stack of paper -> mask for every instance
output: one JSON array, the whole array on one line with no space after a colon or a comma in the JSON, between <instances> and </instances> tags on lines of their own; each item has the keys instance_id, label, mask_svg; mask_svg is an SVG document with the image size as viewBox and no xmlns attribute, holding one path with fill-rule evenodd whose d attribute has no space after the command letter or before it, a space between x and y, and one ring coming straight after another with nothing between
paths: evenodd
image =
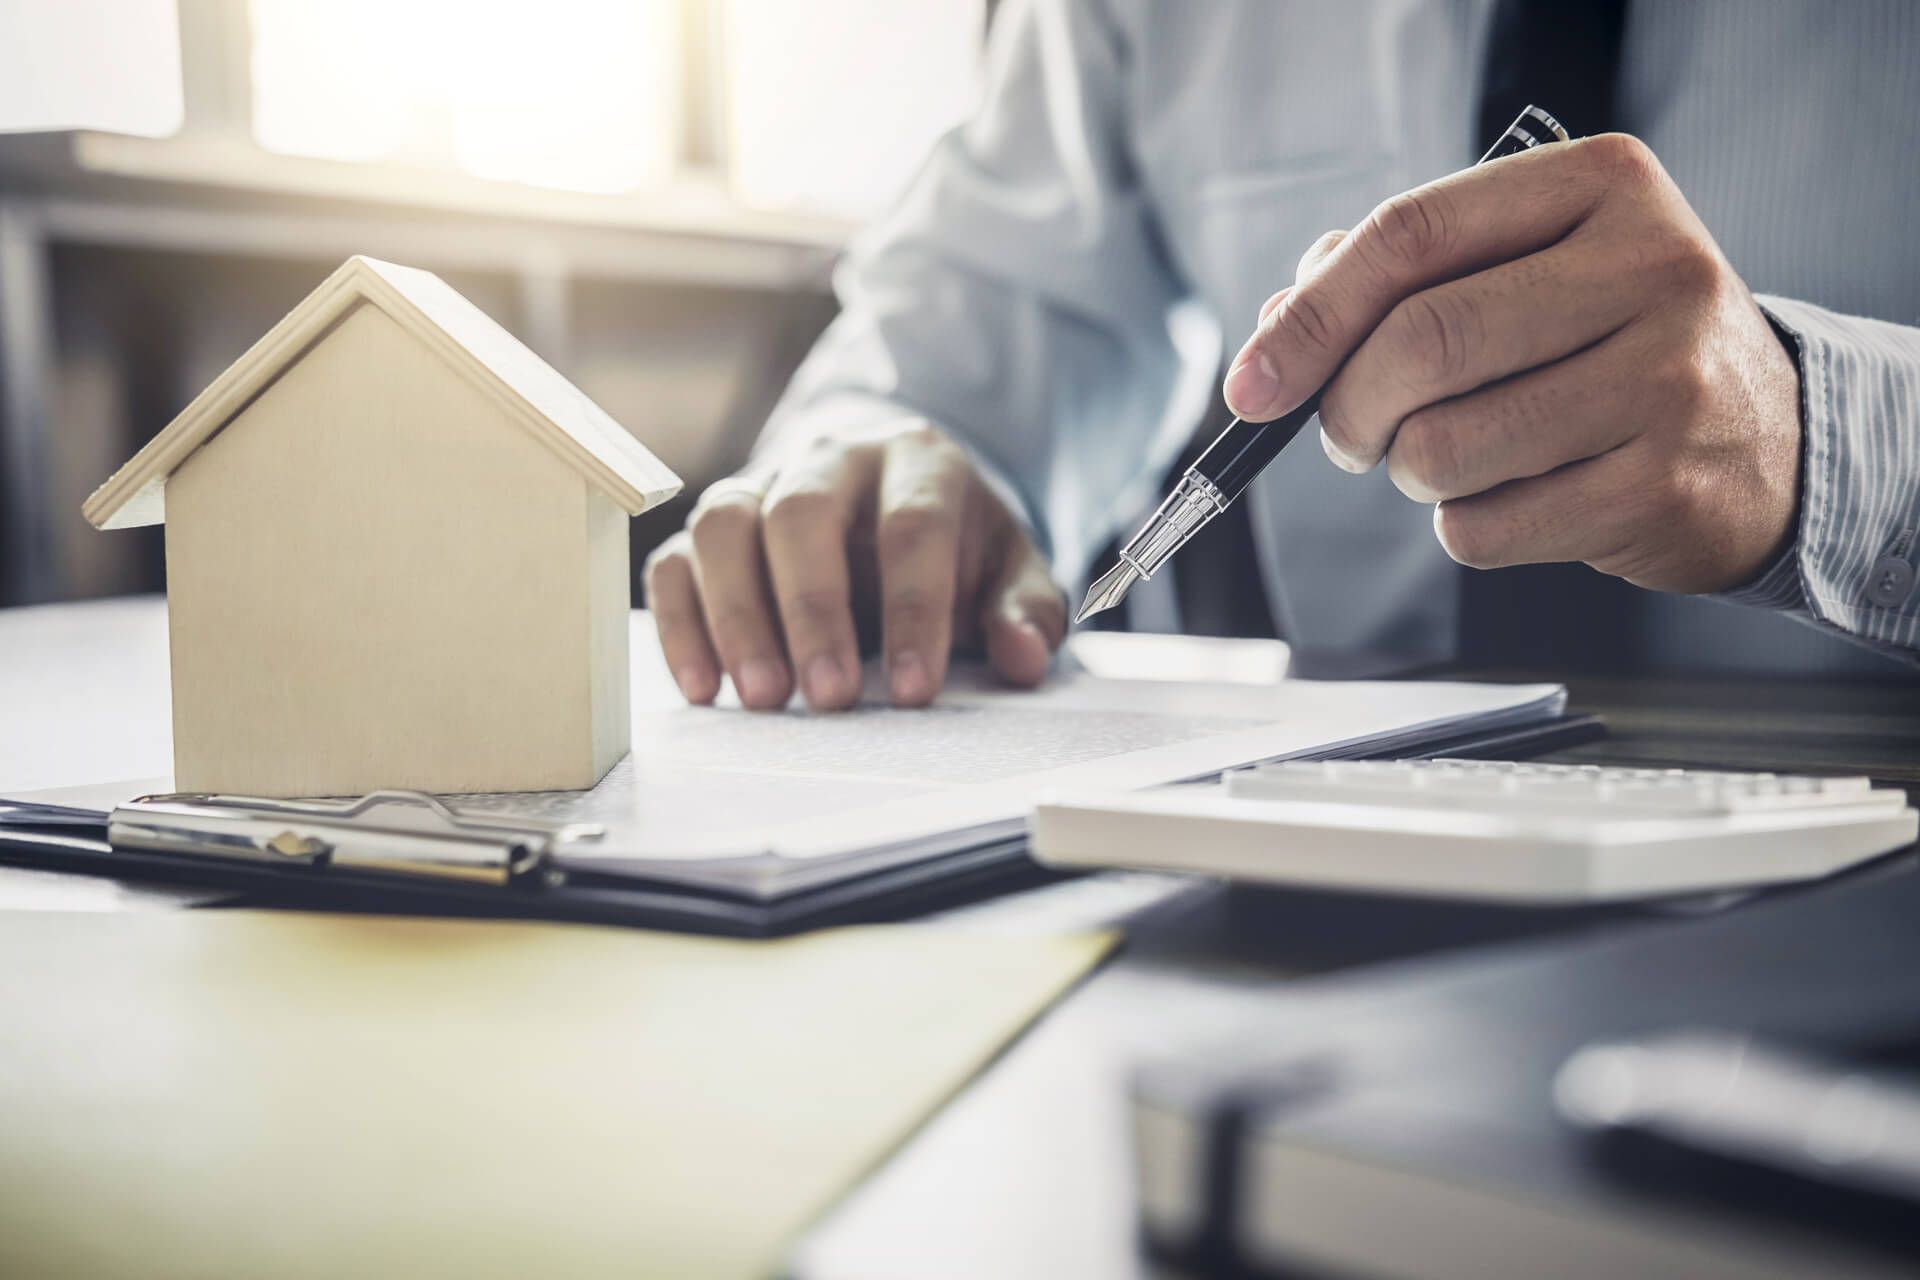
<instances>
[{"instance_id":1,"label":"stack of paper","mask_svg":"<svg viewBox=\"0 0 1920 1280\"><path fill-rule=\"evenodd\" d=\"M781 714L684 705L667 675L650 618L634 615L633 752L591 791L455 797L457 808L539 814L605 826L605 838L564 849L561 866L740 900L772 901L888 868L923 863L1001 842L1013 851L1035 801L1055 791L1135 789L1205 777L1255 761L1388 752L1478 730L1548 719L1563 709L1562 686L1275 681L1254 684L1105 678L1066 664L1037 692L1007 691L976 667L960 666L933 708L889 709L876 671L867 702L849 713L815 716L797 704ZM6 796L104 811L138 794L171 790L169 778L151 778ZM1212 651L1212 642L1114 635L1102 656L1109 663L1135 649L1155 667L1179 666ZM153 730L122 703L96 730L100 737ZM76 736L96 732L85 723L68 726ZM163 637L142 631L144 646Z\"/></svg>"},{"instance_id":2,"label":"stack of paper","mask_svg":"<svg viewBox=\"0 0 1920 1280\"><path fill-rule=\"evenodd\" d=\"M1283 681L1260 685L1109 679L1067 669L1036 691L1008 691L977 667L960 666L935 706L917 710L890 709L876 672L866 701L851 712L818 716L798 707L777 715L681 704L666 681L652 637L637 633L633 752L593 791L457 798L458 807L535 813L607 826L605 839L570 850L564 862L690 886L771 897L1020 835L1035 800L1054 791L1133 789L1200 778L1260 760L1389 751L1481 729L1548 719L1564 707L1563 686Z\"/></svg>"}]
</instances>

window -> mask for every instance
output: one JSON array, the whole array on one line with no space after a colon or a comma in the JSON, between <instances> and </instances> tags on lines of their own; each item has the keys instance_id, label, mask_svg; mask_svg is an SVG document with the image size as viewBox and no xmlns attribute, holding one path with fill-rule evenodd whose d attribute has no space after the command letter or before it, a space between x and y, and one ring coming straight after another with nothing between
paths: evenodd
<instances>
[{"instance_id":1,"label":"window","mask_svg":"<svg viewBox=\"0 0 1920 1280\"><path fill-rule=\"evenodd\" d=\"M976 94L984 0L326 0L251 0L253 137L281 154L459 170L489 178L593 192L628 193L700 167L752 206L858 217L882 208L917 167L933 140L962 117Z\"/></svg>"},{"instance_id":2,"label":"window","mask_svg":"<svg viewBox=\"0 0 1920 1280\"><path fill-rule=\"evenodd\" d=\"M728 0L723 42L730 165L734 190L748 203L861 217L885 207L920 164L932 142L966 116L977 95L984 10L980 0Z\"/></svg>"},{"instance_id":3,"label":"window","mask_svg":"<svg viewBox=\"0 0 1920 1280\"><path fill-rule=\"evenodd\" d=\"M0 131L95 129L158 137L179 129L183 114L179 22L174 0L8 0L0 6Z\"/></svg>"},{"instance_id":4,"label":"window","mask_svg":"<svg viewBox=\"0 0 1920 1280\"><path fill-rule=\"evenodd\" d=\"M285 154L459 169L483 177L573 190L618 193L660 181L673 170L679 125L680 4L671 0L252 0L252 131L262 147Z\"/></svg>"}]
</instances>

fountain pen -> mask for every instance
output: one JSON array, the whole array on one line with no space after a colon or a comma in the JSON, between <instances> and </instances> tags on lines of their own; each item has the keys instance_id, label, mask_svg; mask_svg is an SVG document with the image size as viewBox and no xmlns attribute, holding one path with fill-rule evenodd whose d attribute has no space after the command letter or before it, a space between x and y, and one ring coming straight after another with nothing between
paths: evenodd
<instances>
[{"instance_id":1,"label":"fountain pen","mask_svg":"<svg viewBox=\"0 0 1920 1280\"><path fill-rule=\"evenodd\" d=\"M1118 552L1118 562L1092 584L1075 618L1076 624L1120 603L1135 584L1148 579L1204 526L1236 500L1258 474L1266 468L1319 410L1320 390L1292 411L1265 424L1233 420L1184 474L1152 516ZM1537 106L1527 106L1477 163L1484 163L1543 144L1568 140L1568 133L1557 120Z\"/></svg>"}]
</instances>

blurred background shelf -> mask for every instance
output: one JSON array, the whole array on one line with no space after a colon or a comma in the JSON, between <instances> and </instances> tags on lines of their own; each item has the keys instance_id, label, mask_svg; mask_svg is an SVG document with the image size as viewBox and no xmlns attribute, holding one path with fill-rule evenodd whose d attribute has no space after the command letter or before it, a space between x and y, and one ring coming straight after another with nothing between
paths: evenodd
<instances>
[{"instance_id":1,"label":"blurred background shelf","mask_svg":"<svg viewBox=\"0 0 1920 1280\"><path fill-rule=\"evenodd\" d=\"M679 502L634 524L634 563L678 525L694 495L738 464L791 371L834 313L830 273L854 225L890 201L932 139L962 116L974 90L986 10L982 0L935 0L902 9L885 0L490 0L483 13L452 0L67 0L6 9L0 56L0 131L0 605L156 590L165 585L158 529L99 535L77 513L84 496L343 259L357 252L432 270L489 312L643 439L688 481ZM886 68L851 89L850 59Z\"/></svg>"},{"instance_id":2,"label":"blurred background shelf","mask_svg":"<svg viewBox=\"0 0 1920 1280\"><path fill-rule=\"evenodd\" d=\"M837 250L855 225L850 218L795 210L761 209L741 202L716 174L695 172L620 194L567 191L404 165L371 165L266 152L249 142L224 139L148 138L82 131L67 135L76 173L235 197L252 194L497 218L564 230L576 229L686 237L761 252L776 269L756 276L756 281L805 283L792 268L818 268L820 252Z\"/></svg>"}]
</instances>

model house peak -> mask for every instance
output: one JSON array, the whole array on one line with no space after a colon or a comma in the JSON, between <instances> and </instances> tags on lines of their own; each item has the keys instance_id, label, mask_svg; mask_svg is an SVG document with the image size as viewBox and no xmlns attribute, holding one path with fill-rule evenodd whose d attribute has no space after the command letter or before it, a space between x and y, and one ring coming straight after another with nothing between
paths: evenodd
<instances>
[{"instance_id":1,"label":"model house peak","mask_svg":"<svg viewBox=\"0 0 1920 1280\"><path fill-rule=\"evenodd\" d=\"M567 379L460 294L429 272L355 255L347 261L219 377L88 499L82 513L97 528L123 528L164 522L166 479L359 307L374 306L443 359L454 374L468 381L501 406L507 417L572 466L631 516L670 498L681 486L673 472Z\"/></svg>"}]
</instances>

